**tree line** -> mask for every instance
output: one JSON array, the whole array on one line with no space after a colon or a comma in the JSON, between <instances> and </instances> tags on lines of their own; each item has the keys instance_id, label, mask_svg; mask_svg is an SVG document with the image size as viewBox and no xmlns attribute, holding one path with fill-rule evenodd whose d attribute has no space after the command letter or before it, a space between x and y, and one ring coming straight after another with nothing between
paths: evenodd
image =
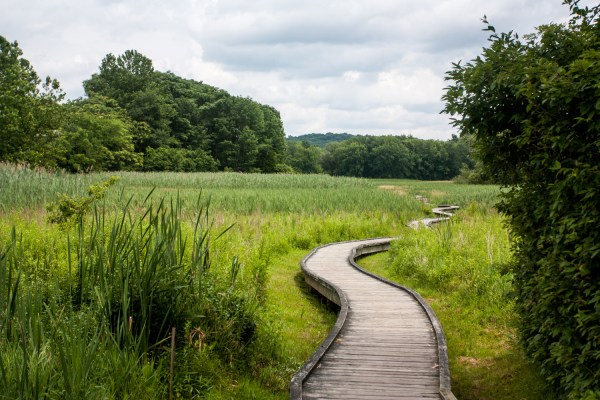
<instances>
[{"instance_id":1,"label":"tree line","mask_svg":"<svg viewBox=\"0 0 600 400\"><path fill-rule=\"evenodd\" d=\"M82 83L86 97L66 102L58 81L50 78L40 79L16 42L10 42L0 35L0 79L3 89L0 95L0 161L26 163L32 165L63 169L72 172L128 170L151 171L215 171L313 173L374 178L447 179L456 176L462 166L472 166L467 142L456 137L449 141L422 140L406 136L373 137L344 134L312 134L286 140L282 121L278 110L245 97L233 96L224 90L196 81L182 78L170 72L155 71L151 59L134 50L129 50L118 56L109 54L102 60L98 71Z\"/></svg>"},{"instance_id":2,"label":"tree line","mask_svg":"<svg viewBox=\"0 0 600 400\"><path fill-rule=\"evenodd\" d=\"M328 132L324 134L322 133L311 133L298 136L289 136L285 139L288 143L293 142L307 142L312 145L315 145L321 147L326 147L329 143L342 141L352 139L354 135L346 133L336 133Z\"/></svg>"},{"instance_id":3,"label":"tree line","mask_svg":"<svg viewBox=\"0 0 600 400\"><path fill-rule=\"evenodd\" d=\"M465 168L472 168L475 164L470 155L470 148L468 141L454 136L450 141L424 140L408 136L353 136L342 141L336 141L323 135L328 141L324 148L312 144L308 141L288 140L286 163L301 173L325 173L337 176L350 176L370 178L389 178L431 180L447 180L456 176ZM307 139L320 141L312 134Z\"/></svg>"}]
</instances>

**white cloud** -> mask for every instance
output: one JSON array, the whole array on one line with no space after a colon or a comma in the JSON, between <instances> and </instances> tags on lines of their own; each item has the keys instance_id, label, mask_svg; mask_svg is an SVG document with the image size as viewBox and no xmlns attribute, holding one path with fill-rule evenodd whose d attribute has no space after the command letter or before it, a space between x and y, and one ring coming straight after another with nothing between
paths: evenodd
<instances>
[{"instance_id":1,"label":"white cloud","mask_svg":"<svg viewBox=\"0 0 600 400\"><path fill-rule=\"evenodd\" d=\"M154 0L3 0L0 24L6 39L19 41L25 57L31 61L39 75L56 77L72 98L83 95L81 83L97 71L103 57L108 53L119 54L128 49L135 49L152 59L156 68L223 88L235 95L249 96L280 110L288 134L331 131L378 134L412 134L418 137L449 138L453 131L444 115L439 115L444 84L443 77L454 61L474 58L487 43L480 20L485 13L498 30L527 33L541 23L565 21L569 10L557 0L423 0L419 2L404 0L335 0L324 2L320 0L185 0L174 2Z\"/></svg>"},{"instance_id":2,"label":"white cloud","mask_svg":"<svg viewBox=\"0 0 600 400\"><path fill-rule=\"evenodd\" d=\"M361 77L361 72L353 70L350 70L343 73L343 78L346 82L351 83L357 82Z\"/></svg>"}]
</instances>

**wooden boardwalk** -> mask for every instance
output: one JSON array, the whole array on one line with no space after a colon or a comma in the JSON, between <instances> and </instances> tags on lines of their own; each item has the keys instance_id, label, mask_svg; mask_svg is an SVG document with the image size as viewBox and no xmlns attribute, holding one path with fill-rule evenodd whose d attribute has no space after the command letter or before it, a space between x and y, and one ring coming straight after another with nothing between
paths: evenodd
<instances>
[{"instance_id":1,"label":"wooden boardwalk","mask_svg":"<svg viewBox=\"0 0 600 400\"><path fill-rule=\"evenodd\" d=\"M445 339L440 325L432 310L416 292L361 270L354 261L359 255L388 250L391 238L383 238L349 242L335 243L317 248L302 261L302 267L307 283L326 297L340 306L340 315L330 334L310 359L293 378L290 387L291 399L435 399L456 400L451 391Z\"/></svg>"}]
</instances>

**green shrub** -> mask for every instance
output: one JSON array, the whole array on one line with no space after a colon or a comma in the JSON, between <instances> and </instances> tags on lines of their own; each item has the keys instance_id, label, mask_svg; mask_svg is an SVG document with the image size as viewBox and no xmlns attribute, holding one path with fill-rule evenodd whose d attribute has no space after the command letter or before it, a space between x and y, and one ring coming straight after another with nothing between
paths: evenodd
<instances>
[{"instance_id":1,"label":"green shrub","mask_svg":"<svg viewBox=\"0 0 600 400\"><path fill-rule=\"evenodd\" d=\"M512 33L492 34L490 47L485 49L482 56L465 65L456 64L447 77L455 82L446 91L446 112L461 115L455 122L463 134L472 135L475 149L486 171L511 188L502 197L500 208L509 218L515 253L514 271L518 310L521 316L521 333L526 351L539 365L543 374L563 395L573 399L598 397L600 390L600 190L600 117L600 6L581 8L576 0L566 0L572 11L571 23L545 25L537 28L537 33L520 38Z\"/></svg>"},{"instance_id":2,"label":"green shrub","mask_svg":"<svg viewBox=\"0 0 600 400\"><path fill-rule=\"evenodd\" d=\"M187 172L206 171L217 171L218 163L208 153L201 149L192 150L176 148L162 147L157 148L148 148L144 156L144 162L143 169L146 171L183 171Z\"/></svg>"},{"instance_id":3,"label":"green shrub","mask_svg":"<svg viewBox=\"0 0 600 400\"><path fill-rule=\"evenodd\" d=\"M76 219L80 219L91 210L93 203L104 197L108 188L118 182L119 178L114 176L100 184L88 187L88 196L84 197L74 197L64 194L60 195L59 199L55 202L51 203L47 208L48 214L48 222L55 223L64 226L73 223Z\"/></svg>"}]
</instances>

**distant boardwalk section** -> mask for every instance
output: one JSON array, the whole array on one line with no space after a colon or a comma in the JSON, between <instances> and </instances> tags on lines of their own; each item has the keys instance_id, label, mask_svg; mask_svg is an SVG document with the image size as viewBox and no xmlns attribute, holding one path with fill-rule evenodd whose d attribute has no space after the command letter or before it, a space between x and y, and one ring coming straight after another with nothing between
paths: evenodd
<instances>
[{"instance_id":1,"label":"distant boardwalk section","mask_svg":"<svg viewBox=\"0 0 600 400\"><path fill-rule=\"evenodd\" d=\"M332 244L317 248L302 261L302 267L307 283L326 297L340 306L340 315L331 333L311 358L294 377L290 385L291 399L455 399L450 390L450 379L445 338L435 314L417 293L363 271L353 262L359 255L388 250L391 238L384 238Z\"/></svg>"}]
</instances>

